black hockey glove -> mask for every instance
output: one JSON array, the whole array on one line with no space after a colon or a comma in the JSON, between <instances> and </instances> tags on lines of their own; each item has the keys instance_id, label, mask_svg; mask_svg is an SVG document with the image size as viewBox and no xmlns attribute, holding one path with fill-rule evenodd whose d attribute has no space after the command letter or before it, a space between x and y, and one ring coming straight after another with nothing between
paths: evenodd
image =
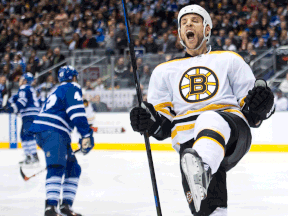
<instances>
[{"instance_id":1,"label":"black hockey glove","mask_svg":"<svg viewBox=\"0 0 288 216\"><path fill-rule=\"evenodd\" d=\"M153 135L157 133L159 131L160 127L162 121L160 115L157 113L152 104L146 102L142 102L141 107L134 107L130 112L130 117L131 125L134 131L144 133L147 129L149 134L149 135Z\"/></svg>"},{"instance_id":2,"label":"black hockey glove","mask_svg":"<svg viewBox=\"0 0 288 216\"><path fill-rule=\"evenodd\" d=\"M267 86L266 81L262 80L256 80L254 88L248 92L248 94L245 99L245 105L242 111L243 113L246 117L252 127L257 127L259 123L263 120L267 119L275 112L274 101L274 96L270 88L268 87Z\"/></svg>"}]
</instances>

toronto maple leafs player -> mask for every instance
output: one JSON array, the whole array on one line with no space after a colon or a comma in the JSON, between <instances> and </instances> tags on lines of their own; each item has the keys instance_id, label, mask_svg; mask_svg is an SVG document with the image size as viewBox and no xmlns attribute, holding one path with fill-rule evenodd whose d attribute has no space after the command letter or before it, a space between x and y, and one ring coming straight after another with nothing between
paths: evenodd
<instances>
[{"instance_id":1,"label":"toronto maple leafs player","mask_svg":"<svg viewBox=\"0 0 288 216\"><path fill-rule=\"evenodd\" d=\"M29 132L29 129L35 118L38 114L40 110L40 106L37 99L35 90L31 85L34 79L33 75L30 73L25 73L19 80L19 88L18 92L9 99L9 105L3 108L2 112L11 113L20 113L22 117L22 122L21 137L22 145L26 157L24 161L19 163L27 165L38 163L39 161L37 153L37 147L35 138L33 133Z\"/></svg>"},{"instance_id":2,"label":"toronto maple leafs player","mask_svg":"<svg viewBox=\"0 0 288 216\"><path fill-rule=\"evenodd\" d=\"M59 69L58 76L60 84L48 97L41 111L33 123L30 129L36 136L37 143L43 150L45 154L47 166L46 189L46 201L45 216L59 216L57 208L61 190L63 195L60 210L61 214L69 216L82 216L76 213L71 209L76 193L81 172L81 168L71 148L71 139L70 134L75 126L82 137L80 140L81 150L85 155L93 148L94 144L93 133L88 124L83 103L81 87L77 82L78 73L72 66L64 66ZM62 176L64 176L64 180L62 184Z\"/></svg>"}]
</instances>

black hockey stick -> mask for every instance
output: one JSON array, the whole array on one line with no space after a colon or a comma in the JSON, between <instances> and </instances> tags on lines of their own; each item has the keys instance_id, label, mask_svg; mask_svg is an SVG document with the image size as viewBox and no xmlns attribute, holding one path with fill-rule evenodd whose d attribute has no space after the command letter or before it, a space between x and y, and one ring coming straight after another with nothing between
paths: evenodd
<instances>
[{"instance_id":1,"label":"black hockey stick","mask_svg":"<svg viewBox=\"0 0 288 216\"><path fill-rule=\"evenodd\" d=\"M24 180L24 181L28 181L30 178L34 177L43 172L48 169L47 168L47 167L44 169L43 169L29 177L27 177L24 173L22 169L22 166L20 166L20 173L22 177ZM80 151L80 149L79 149L75 151L74 154Z\"/></svg>"},{"instance_id":2,"label":"black hockey stick","mask_svg":"<svg viewBox=\"0 0 288 216\"><path fill-rule=\"evenodd\" d=\"M127 13L127 9L125 0L122 0L122 4L123 8L125 22L127 33L129 47L130 53L130 57L133 69L133 74L136 91L139 104L140 108L141 107L142 99L142 93L140 87L139 81L139 77L137 71L136 59L135 57L134 44L132 39L130 36L130 30L128 18ZM149 165L150 172L153 189L156 207L157 213L158 216L162 216L161 208L160 205L160 201L158 193L156 178L155 173L152 156L150 142L148 136L148 132L147 130L144 134L145 143L146 149Z\"/></svg>"}]
</instances>

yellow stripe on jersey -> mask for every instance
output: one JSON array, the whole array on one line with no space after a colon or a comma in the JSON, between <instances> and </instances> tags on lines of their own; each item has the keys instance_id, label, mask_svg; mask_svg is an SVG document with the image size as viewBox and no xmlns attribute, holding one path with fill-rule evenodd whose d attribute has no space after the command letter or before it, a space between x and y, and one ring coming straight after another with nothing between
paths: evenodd
<instances>
[{"instance_id":1,"label":"yellow stripe on jersey","mask_svg":"<svg viewBox=\"0 0 288 216\"><path fill-rule=\"evenodd\" d=\"M158 104L154 106L155 110L158 111L166 107L172 107L173 109L173 105L172 102L165 102Z\"/></svg>"},{"instance_id":2,"label":"yellow stripe on jersey","mask_svg":"<svg viewBox=\"0 0 288 216\"><path fill-rule=\"evenodd\" d=\"M229 53L233 54L239 57L243 60L244 60L243 57L239 55L239 54L232 51L212 51L207 54L216 54Z\"/></svg>"},{"instance_id":3,"label":"yellow stripe on jersey","mask_svg":"<svg viewBox=\"0 0 288 216\"><path fill-rule=\"evenodd\" d=\"M234 107L238 107L234 105L228 105L230 104L224 105L220 105L212 104L210 105L209 105L197 110L192 110L194 111L190 110L188 111L184 114L175 116L174 118L179 117L185 116L189 114L200 112L213 110L217 110L225 108Z\"/></svg>"},{"instance_id":4,"label":"yellow stripe on jersey","mask_svg":"<svg viewBox=\"0 0 288 216\"><path fill-rule=\"evenodd\" d=\"M245 101L246 95L245 97L241 99L240 104L241 109L244 105L245 103L244 99Z\"/></svg>"},{"instance_id":5,"label":"yellow stripe on jersey","mask_svg":"<svg viewBox=\"0 0 288 216\"><path fill-rule=\"evenodd\" d=\"M176 127L171 133L171 138L173 139L177 134L177 132L182 131L190 130L194 128L195 127L195 123L192 124L177 126Z\"/></svg>"},{"instance_id":6,"label":"yellow stripe on jersey","mask_svg":"<svg viewBox=\"0 0 288 216\"><path fill-rule=\"evenodd\" d=\"M154 106L154 107L157 112L161 112L170 116L173 118L174 116L166 109L164 108L168 107L172 107L173 109L173 105L172 102L165 102L158 104Z\"/></svg>"},{"instance_id":7,"label":"yellow stripe on jersey","mask_svg":"<svg viewBox=\"0 0 288 216\"><path fill-rule=\"evenodd\" d=\"M157 66L155 67L159 67L158 66L170 63L178 61L186 60L192 57L186 57L188 58L183 58L171 60L160 64Z\"/></svg>"},{"instance_id":8,"label":"yellow stripe on jersey","mask_svg":"<svg viewBox=\"0 0 288 216\"><path fill-rule=\"evenodd\" d=\"M224 156L225 154L225 150L223 146L215 139L207 136L202 136L202 137L196 140L193 145L195 145L195 143L202 139L207 139L211 140L219 145L223 150Z\"/></svg>"},{"instance_id":9,"label":"yellow stripe on jersey","mask_svg":"<svg viewBox=\"0 0 288 216\"><path fill-rule=\"evenodd\" d=\"M236 112L242 116L247 120L243 113L241 111L234 109L227 109L222 111L227 112Z\"/></svg>"}]
</instances>

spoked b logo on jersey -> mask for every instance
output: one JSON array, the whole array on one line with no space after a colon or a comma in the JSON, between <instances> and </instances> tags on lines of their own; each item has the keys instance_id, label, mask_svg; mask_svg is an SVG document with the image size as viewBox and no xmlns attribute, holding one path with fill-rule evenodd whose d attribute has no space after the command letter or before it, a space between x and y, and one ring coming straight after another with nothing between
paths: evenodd
<instances>
[{"instance_id":1,"label":"spoked b logo on jersey","mask_svg":"<svg viewBox=\"0 0 288 216\"><path fill-rule=\"evenodd\" d=\"M215 73L215 72L208 68L204 67L193 67L189 69L188 69L182 76L180 80L179 87L181 97L187 102L190 103L195 103L207 100L213 97L217 92L219 84L218 79Z\"/></svg>"}]
</instances>

